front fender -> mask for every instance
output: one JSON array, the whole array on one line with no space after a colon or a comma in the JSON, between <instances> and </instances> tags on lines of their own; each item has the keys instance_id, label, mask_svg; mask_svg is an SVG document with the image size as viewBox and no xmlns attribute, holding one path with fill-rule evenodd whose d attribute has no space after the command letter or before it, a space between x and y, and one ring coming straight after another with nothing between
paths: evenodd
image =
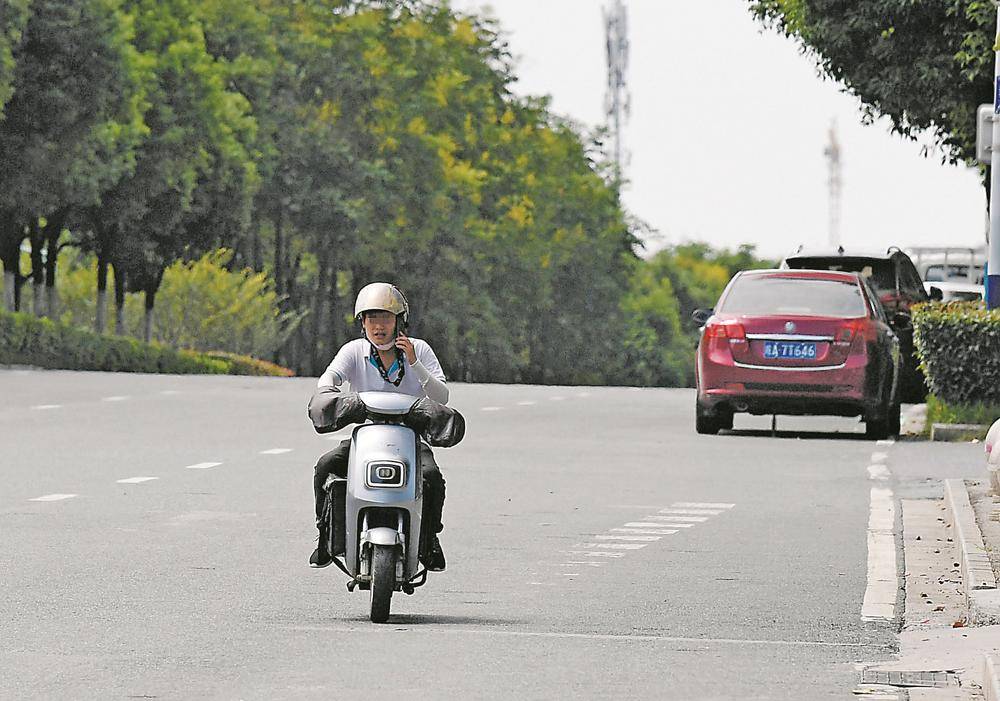
<instances>
[{"instance_id":1,"label":"front fender","mask_svg":"<svg viewBox=\"0 0 1000 701\"><path fill-rule=\"evenodd\" d=\"M395 529L384 527L376 527L363 532L360 539L362 543L370 543L374 545L382 545L393 546L402 544L399 534Z\"/></svg>"}]
</instances>

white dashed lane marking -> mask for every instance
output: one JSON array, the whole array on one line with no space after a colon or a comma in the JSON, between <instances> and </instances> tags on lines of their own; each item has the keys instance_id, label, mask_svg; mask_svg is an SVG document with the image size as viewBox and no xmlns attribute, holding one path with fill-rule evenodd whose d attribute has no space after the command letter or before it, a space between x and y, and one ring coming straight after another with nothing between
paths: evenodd
<instances>
[{"instance_id":1,"label":"white dashed lane marking","mask_svg":"<svg viewBox=\"0 0 1000 701\"><path fill-rule=\"evenodd\" d=\"M215 467L224 464L220 462L204 462L202 463L198 463L186 466L185 470L186 469L207 469Z\"/></svg>"},{"instance_id":2,"label":"white dashed lane marking","mask_svg":"<svg viewBox=\"0 0 1000 701\"><path fill-rule=\"evenodd\" d=\"M108 396L110 397L105 397L100 401L109 402L119 402L127 400L131 397L128 396Z\"/></svg>"},{"instance_id":3,"label":"white dashed lane marking","mask_svg":"<svg viewBox=\"0 0 1000 701\"><path fill-rule=\"evenodd\" d=\"M890 471L884 464L873 464L868 466L868 471L870 479L880 481L887 481L890 476Z\"/></svg>"},{"instance_id":4,"label":"white dashed lane marking","mask_svg":"<svg viewBox=\"0 0 1000 701\"><path fill-rule=\"evenodd\" d=\"M62 405L54 404L45 404L41 405L31 406L31 410L48 410L57 409L62 407Z\"/></svg>"},{"instance_id":5,"label":"white dashed lane marking","mask_svg":"<svg viewBox=\"0 0 1000 701\"><path fill-rule=\"evenodd\" d=\"M562 396L554 396L549 398L551 402L552 401L562 401L566 398Z\"/></svg>"},{"instance_id":6,"label":"white dashed lane marking","mask_svg":"<svg viewBox=\"0 0 1000 701\"><path fill-rule=\"evenodd\" d=\"M181 391L168 389L169 390L162 390L159 394L166 395L176 395L181 393L179 392Z\"/></svg>"},{"instance_id":7,"label":"white dashed lane marking","mask_svg":"<svg viewBox=\"0 0 1000 701\"><path fill-rule=\"evenodd\" d=\"M122 484L137 484L154 480L158 480L158 477L148 476L139 476L123 479L117 480L117 483Z\"/></svg>"},{"instance_id":8,"label":"white dashed lane marking","mask_svg":"<svg viewBox=\"0 0 1000 701\"><path fill-rule=\"evenodd\" d=\"M70 499L79 495L75 494L67 494L57 493L42 496L31 499L29 501L44 502L49 502Z\"/></svg>"},{"instance_id":9,"label":"white dashed lane marking","mask_svg":"<svg viewBox=\"0 0 1000 701\"><path fill-rule=\"evenodd\" d=\"M483 407L482 406L481 411L490 412L500 411L504 408L502 407L493 406L489 406L487 407Z\"/></svg>"},{"instance_id":10,"label":"white dashed lane marking","mask_svg":"<svg viewBox=\"0 0 1000 701\"><path fill-rule=\"evenodd\" d=\"M261 451L260 454L265 455L275 455L287 453L292 451L294 449L280 448L274 448L267 450Z\"/></svg>"},{"instance_id":11,"label":"white dashed lane marking","mask_svg":"<svg viewBox=\"0 0 1000 701\"><path fill-rule=\"evenodd\" d=\"M526 401L521 401L517 402L518 406L528 406L535 405L537 402L533 400L524 400Z\"/></svg>"}]
</instances>

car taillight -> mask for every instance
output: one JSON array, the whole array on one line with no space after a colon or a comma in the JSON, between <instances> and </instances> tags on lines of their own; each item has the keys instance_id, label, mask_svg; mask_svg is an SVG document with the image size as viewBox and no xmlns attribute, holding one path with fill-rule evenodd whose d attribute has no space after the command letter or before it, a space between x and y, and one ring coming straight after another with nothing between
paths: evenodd
<instances>
[{"instance_id":1,"label":"car taillight","mask_svg":"<svg viewBox=\"0 0 1000 701\"><path fill-rule=\"evenodd\" d=\"M713 339L729 339L735 341L746 341L745 329L741 324L734 322L721 322L723 323L712 324L706 327L705 332L706 338Z\"/></svg>"},{"instance_id":2,"label":"car taillight","mask_svg":"<svg viewBox=\"0 0 1000 701\"><path fill-rule=\"evenodd\" d=\"M845 350L851 347L853 342L862 335L863 329L863 322L852 322L840 327L836 332L834 336L834 346Z\"/></svg>"}]
</instances>

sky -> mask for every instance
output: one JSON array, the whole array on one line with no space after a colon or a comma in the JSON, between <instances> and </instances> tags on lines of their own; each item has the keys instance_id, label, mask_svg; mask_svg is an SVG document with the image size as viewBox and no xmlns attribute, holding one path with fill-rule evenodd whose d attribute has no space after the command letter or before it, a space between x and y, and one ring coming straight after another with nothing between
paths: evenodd
<instances>
[{"instance_id":1,"label":"sky","mask_svg":"<svg viewBox=\"0 0 1000 701\"><path fill-rule=\"evenodd\" d=\"M801 244L825 245L828 240L828 167L824 152L834 122L841 148L842 171L841 240L846 249L947 245L978 246L985 242L986 202L978 171L964 166L942 165L940 154L921 155L922 145L891 134L886 120L862 126L859 101L818 75L813 58L802 54L795 42L766 29L751 16L745 0L624 0L628 13L630 49L628 76L632 112L623 134L629 156L623 200L628 210L658 232L646 241L647 251L686 241L702 241L727 249L751 242L762 255L779 257ZM613 0L450 0L454 10L496 16L515 57L518 80L513 89L520 95L551 96L551 110L590 128L607 123L604 111L606 76L603 11Z\"/></svg>"}]
</instances>

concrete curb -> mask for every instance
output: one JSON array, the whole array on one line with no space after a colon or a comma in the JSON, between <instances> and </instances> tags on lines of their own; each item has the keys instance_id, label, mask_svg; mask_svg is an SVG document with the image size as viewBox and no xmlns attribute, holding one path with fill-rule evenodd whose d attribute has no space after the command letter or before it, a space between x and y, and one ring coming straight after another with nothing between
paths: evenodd
<instances>
[{"instance_id":1,"label":"concrete curb","mask_svg":"<svg viewBox=\"0 0 1000 701\"><path fill-rule=\"evenodd\" d=\"M960 565L970 624L989 625L1000 623L1000 592L997 588L997 583L964 481L960 479L945 480L945 503L954 528L955 555Z\"/></svg>"},{"instance_id":2,"label":"concrete curb","mask_svg":"<svg viewBox=\"0 0 1000 701\"><path fill-rule=\"evenodd\" d=\"M984 695L986 701L1000 701L1000 656L991 654L986 654L984 660L982 678L983 681L982 688Z\"/></svg>"},{"instance_id":3,"label":"concrete curb","mask_svg":"<svg viewBox=\"0 0 1000 701\"><path fill-rule=\"evenodd\" d=\"M932 423L930 437L931 441L967 442L973 438L979 438L983 437L989 428L989 426L978 424L956 424Z\"/></svg>"}]
</instances>

